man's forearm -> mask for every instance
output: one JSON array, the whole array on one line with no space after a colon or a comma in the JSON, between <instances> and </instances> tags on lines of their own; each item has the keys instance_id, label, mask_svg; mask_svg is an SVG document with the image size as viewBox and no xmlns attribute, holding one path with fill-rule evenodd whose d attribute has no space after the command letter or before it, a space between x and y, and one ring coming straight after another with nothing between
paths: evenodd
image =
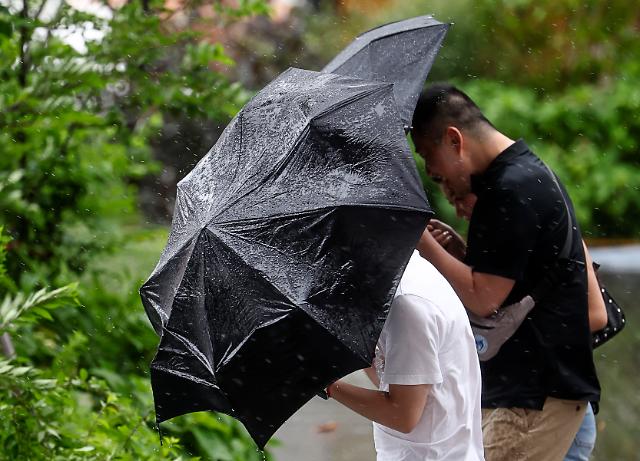
<instances>
[{"instance_id":1,"label":"man's forearm","mask_svg":"<svg viewBox=\"0 0 640 461\"><path fill-rule=\"evenodd\" d=\"M411 411L407 411L400 402L395 402L391 395L386 392L362 388L339 380L330 387L330 393L331 397L360 415L370 420L395 430L406 433L410 432L415 426L421 415L426 399L427 390L425 384L425 401L415 403L420 412L416 414L415 408Z\"/></svg>"},{"instance_id":2,"label":"man's forearm","mask_svg":"<svg viewBox=\"0 0 640 461\"><path fill-rule=\"evenodd\" d=\"M513 281L485 274L474 273L471 268L451 255L430 236L425 235L421 241L418 249L422 257L430 261L436 268L448 281L466 308L477 315L485 317L492 314L505 300L513 285Z\"/></svg>"},{"instance_id":3,"label":"man's forearm","mask_svg":"<svg viewBox=\"0 0 640 461\"><path fill-rule=\"evenodd\" d=\"M471 268L451 255L443 248L439 245L430 245L419 249L421 256L430 261L451 285L456 293L463 303L466 308L478 315L485 315L483 309L478 309L478 301L474 286L473 274Z\"/></svg>"}]
</instances>

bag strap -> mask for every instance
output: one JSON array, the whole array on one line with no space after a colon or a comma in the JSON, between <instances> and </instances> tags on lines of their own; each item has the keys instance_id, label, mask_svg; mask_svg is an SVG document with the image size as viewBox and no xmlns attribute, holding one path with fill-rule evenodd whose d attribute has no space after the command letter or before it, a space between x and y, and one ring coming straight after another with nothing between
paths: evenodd
<instances>
[{"instance_id":1,"label":"bag strap","mask_svg":"<svg viewBox=\"0 0 640 461\"><path fill-rule=\"evenodd\" d=\"M573 242L573 222L568 204L562 189L558 181L556 176L550 168L543 161L543 164L547 170L555 185L562 198L564 204L568 222L567 225L567 234L563 248L559 254L559 258L564 259L570 259L569 257L571 249Z\"/></svg>"},{"instance_id":2,"label":"bag strap","mask_svg":"<svg viewBox=\"0 0 640 461\"><path fill-rule=\"evenodd\" d=\"M548 172L562 198L565 207L565 211L567 218L567 233L564 244L558 256L558 264L551 268L547 273L534 287L531 291L532 298L537 302L544 297L574 269L576 264L580 264L580 261L575 261L570 258L571 249L573 244L573 218L572 220L570 209L562 189L556 176L550 168L543 161L543 164Z\"/></svg>"}]
</instances>

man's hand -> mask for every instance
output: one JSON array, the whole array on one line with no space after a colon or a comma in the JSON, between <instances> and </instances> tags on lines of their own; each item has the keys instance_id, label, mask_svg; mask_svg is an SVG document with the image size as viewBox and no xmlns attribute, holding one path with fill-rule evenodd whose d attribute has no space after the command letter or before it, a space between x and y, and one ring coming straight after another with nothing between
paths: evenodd
<instances>
[{"instance_id":1,"label":"man's hand","mask_svg":"<svg viewBox=\"0 0 640 461\"><path fill-rule=\"evenodd\" d=\"M433 252L435 248L441 248L442 246L436 239L432 234L430 228L429 230L430 225L428 225L423 232L416 246L416 248L419 252L422 257L430 261L430 256Z\"/></svg>"},{"instance_id":2,"label":"man's hand","mask_svg":"<svg viewBox=\"0 0 640 461\"><path fill-rule=\"evenodd\" d=\"M462 262L466 254L466 244L463 238L450 226L436 219L431 219L427 228L436 241L438 243L450 254Z\"/></svg>"}]
</instances>

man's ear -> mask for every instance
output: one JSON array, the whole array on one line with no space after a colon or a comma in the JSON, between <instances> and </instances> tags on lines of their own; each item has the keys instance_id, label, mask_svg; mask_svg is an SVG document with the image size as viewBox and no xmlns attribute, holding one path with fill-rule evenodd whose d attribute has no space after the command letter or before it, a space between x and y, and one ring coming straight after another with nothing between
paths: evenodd
<instances>
[{"instance_id":1,"label":"man's ear","mask_svg":"<svg viewBox=\"0 0 640 461\"><path fill-rule=\"evenodd\" d=\"M453 126L448 126L446 129L445 135L448 142L456 151L457 154L460 155L463 145L463 136L460 130Z\"/></svg>"}]
</instances>

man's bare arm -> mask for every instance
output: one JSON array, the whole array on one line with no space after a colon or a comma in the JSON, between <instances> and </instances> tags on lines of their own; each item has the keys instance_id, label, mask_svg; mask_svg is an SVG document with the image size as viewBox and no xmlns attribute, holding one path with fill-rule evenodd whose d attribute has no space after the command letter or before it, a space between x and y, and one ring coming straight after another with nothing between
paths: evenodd
<instances>
[{"instance_id":1,"label":"man's bare arm","mask_svg":"<svg viewBox=\"0 0 640 461\"><path fill-rule=\"evenodd\" d=\"M330 386L328 390L332 398L364 417L370 420L400 432L409 433L416 427L422 415L431 386L426 384L416 385L389 385L389 392L385 392L361 388L342 381L338 381Z\"/></svg>"},{"instance_id":2,"label":"man's bare arm","mask_svg":"<svg viewBox=\"0 0 640 461\"><path fill-rule=\"evenodd\" d=\"M595 273L590 255L587 249L586 245L583 240L583 246L585 254L585 260L587 271L588 293L588 307L589 325L592 332L600 330L607 325L607 314L604 302Z\"/></svg>"},{"instance_id":3,"label":"man's bare arm","mask_svg":"<svg viewBox=\"0 0 640 461\"><path fill-rule=\"evenodd\" d=\"M429 231L425 230L418 245L418 249L422 257L430 261L447 280L451 285L466 308L477 315L485 317L494 313L504 302L514 286L515 281L500 276L472 271L470 267L449 254L434 238Z\"/></svg>"}]
</instances>

